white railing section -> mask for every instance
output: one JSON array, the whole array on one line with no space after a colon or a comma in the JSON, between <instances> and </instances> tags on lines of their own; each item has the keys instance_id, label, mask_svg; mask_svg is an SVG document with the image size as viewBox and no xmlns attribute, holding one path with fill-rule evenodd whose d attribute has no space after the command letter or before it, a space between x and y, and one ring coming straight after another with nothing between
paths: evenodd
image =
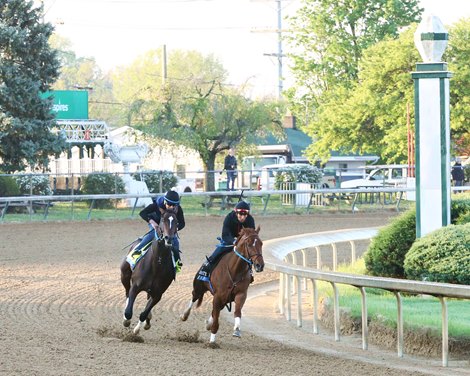
<instances>
[{"instance_id":1,"label":"white railing section","mask_svg":"<svg viewBox=\"0 0 470 376\"><path fill-rule=\"evenodd\" d=\"M362 315L362 348L367 351L368 345L368 329L367 296L365 288L374 288L390 291L395 295L397 302L397 350L399 358L403 356L404 342L402 304L401 293L405 292L433 296L440 300L442 311L442 365L447 368L449 352L447 298L455 298L470 299L470 286L375 277L324 271L319 270L322 264L317 257L317 270L307 266L305 252L314 249L320 255L320 246L331 245L333 253L333 270L336 270L337 263L336 244L347 242L351 243L351 260L355 259L356 246L354 242L370 239L377 234L378 228L364 228L298 235L265 241L262 249L266 267L280 273L279 296L279 308L281 313L285 315L287 320L292 321L291 305L293 296L297 295L297 326L302 328L302 285L301 280L310 281L312 286L313 312L313 333L318 335L318 296L317 281L329 282L333 288L334 298L334 333L336 342L340 340L340 312L338 283L357 287L361 293ZM297 252L301 252L303 261L302 265L297 265ZM296 289L292 289L292 280L295 280Z\"/></svg>"}]
</instances>

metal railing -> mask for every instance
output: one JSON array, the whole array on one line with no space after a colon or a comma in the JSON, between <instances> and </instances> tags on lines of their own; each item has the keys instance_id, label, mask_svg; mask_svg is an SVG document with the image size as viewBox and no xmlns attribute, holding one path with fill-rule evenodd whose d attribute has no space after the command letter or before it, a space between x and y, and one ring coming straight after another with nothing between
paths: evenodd
<instances>
[{"instance_id":1,"label":"metal railing","mask_svg":"<svg viewBox=\"0 0 470 376\"><path fill-rule=\"evenodd\" d=\"M286 316L287 320L292 321L291 305L293 296L297 294L297 326L302 327L302 287L301 278L311 282L313 299L313 333L318 335L318 294L317 281L323 281L331 284L334 296L333 302L334 330L335 341L340 341L340 313L338 284L344 284L358 288L361 294L362 316L362 348L367 351L368 345L368 321L366 288L380 289L392 292L396 296L397 306L397 352L399 357L403 357L404 339L404 323L401 293L423 294L435 297L441 302L442 340L442 366L448 367L449 346L448 327L448 315L446 298L455 298L470 299L470 286L375 277L323 271L308 267L305 256L301 265L297 265L297 259L296 252L302 252L303 256L307 250L316 249L318 253L321 245L331 245L333 252L333 269L336 270L336 244L348 241L351 245L351 260L355 260L355 242L372 238L377 232L378 228L366 228L364 229L344 230L300 235L265 241L263 253L266 267L280 273L279 294L279 311ZM296 281L296 289L292 289L292 279Z\"/></svg>"}]
</instances>

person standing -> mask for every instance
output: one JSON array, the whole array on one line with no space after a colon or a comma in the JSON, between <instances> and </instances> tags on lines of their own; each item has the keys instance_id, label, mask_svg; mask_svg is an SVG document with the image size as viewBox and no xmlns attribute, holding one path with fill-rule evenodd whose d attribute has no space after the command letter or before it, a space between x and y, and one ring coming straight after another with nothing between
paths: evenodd
<instances>
[{"instance_id":1,"label":"person standing","mask_svg":"<svg viewBox=\"0 0 470 376\"><path fill-rule=\"evenodd\" d=\"M226 156L224 162L224 170L226 170L227 174L227 191L234 190L234 183L237 176L237 160L235 156L234 155L234 149L230 148L227 155Z\"/></svg>"},{"instance_id":2,"label":"person standing","mask_svg":"<svg viewBox=\"0 0 470 376\"><path fill-rule=\"evenodd\" d=\"M451 175L454 182L454 186L459 187L463 186L463 183L465 178L464 169L462 165L461 164L459 159L456 159L451 171ZM456 191L454 192L458 193L463 191L458 190L460 191Z\"/></svg>"}]
</instances>

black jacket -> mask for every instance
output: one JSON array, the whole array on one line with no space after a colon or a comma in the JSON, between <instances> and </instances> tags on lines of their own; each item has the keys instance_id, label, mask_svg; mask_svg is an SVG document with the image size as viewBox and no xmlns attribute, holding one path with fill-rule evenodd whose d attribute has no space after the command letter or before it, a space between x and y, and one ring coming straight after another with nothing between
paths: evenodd
<instances>
[{"instance_id":1,"label":"black jacket","mask_svg":"<svg viewBox=\"0 0 470 376\"><path fill-rule=\"evenodd\" d=\"M231 155L227 155L224 160L224 170L230 171L231 170L236 170L237 168L237 162L236 157Z\"/></svg>"},{"instance_id":2,"label":"black jacket","mask_svg":"<svg viewBox=\"0 0 470 376\"><path fill-rule=\"evenodd\" d=\"M150 219L152 219L159 224L161 219L161 213L160 208L164 210L167 209L164 203L163 196L156 199L151 200L154 201L146 207L140 211L139 215L148 223ZM176 216L178 221L178 230L182 230L185 226L185 221L183 209L179 204L177 210Z\"/></svg>"},{"instance_id":3,"label":"black jacket","mask_svg":"<svg viewBox=\"0 0 470 376\"><path fill-rule=\"evenodd\" d=\"M451 173L453 181L454 180L459 181L463 181L465 178L464 169L462 165L460 163L456 162L452 168Z\"/></svg>"},{"instance_id":4,"label":"black jacket","mask_svg":"<svg viewBox=\"0 0 470 376\"><path fill-rule=\"evenodd\" d=\"M255 222L253 217L249 214L246 219L244 223L240 223L235 212L231 211L225 218L223 223L222 234L222 239L225 244L233 244L235 238L238 237L240 232L242 228L251 228L255 229Z\"/></svg>"}]
</instances>

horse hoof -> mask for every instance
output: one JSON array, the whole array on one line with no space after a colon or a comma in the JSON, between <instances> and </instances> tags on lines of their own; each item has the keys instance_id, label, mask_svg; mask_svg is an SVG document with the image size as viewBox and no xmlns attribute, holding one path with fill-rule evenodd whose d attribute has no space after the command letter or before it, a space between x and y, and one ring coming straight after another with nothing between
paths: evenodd
<instances>
[{"instance_id":1,"label":"horse hoof","mask_svg":"<svg viewBox=\"0 0 470 376\"><path fill-rule=\"evenodd\" d=\"M123 322L123 326L125 327L129 327L131 322L131 320L124 319Z\"/></svg>"},{"instance_id":2,"label":"horse hoof","mask_svg":"<svg viewBox=\"0 0 470 376\"><path fill-rule=\"evenodd\" d=\"M219 343L218 345L216 342L209 342L207 346L208 348L215 349L220 349Z\"/></svg>"},{"instance_id":3,"label":"horse hoof","mask_svg":"<svg viewBox=\"0 0 470 376\"><path fill-rule=\"evenodd\" d=\"M188 316L188 315L183 314L180 316L180 320L184 322L185 321L187 320Z\"/></svg>"},{"instance_id":4,"label":"horse hoof","mask_svg":"<svg viewBox=\"0 0 470 376\"><path fill-rule=\"evenodd\" d=\"M144 327L144 330L149 330L151 328L151 324L150 323L146 323Z\"/></svg>"},{"instance_id":5,"label":"horse hoof","mask_svg":"<svg viewBox=\"0 0 470 376\"><path fill-rule=\"evenodd\" d=\"M241 338L241 331L238 329L236 329L233 333L233 337Z\"/></svg>"}]
</instances>

